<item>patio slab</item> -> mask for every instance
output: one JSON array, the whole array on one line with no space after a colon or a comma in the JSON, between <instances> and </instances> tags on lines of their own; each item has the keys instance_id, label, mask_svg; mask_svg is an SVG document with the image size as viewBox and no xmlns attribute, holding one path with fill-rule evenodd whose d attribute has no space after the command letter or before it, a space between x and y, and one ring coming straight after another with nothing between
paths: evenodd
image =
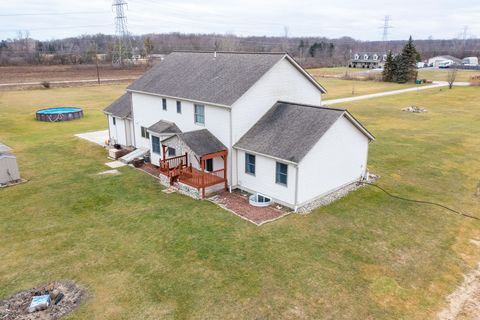
<instances>
[{"instance_id":1,"label":"patio slab","mask_svg":"<svg viewBox=\"0 0 480 320\"><path fill-rule=\"evenodd\" d=\"M126 166L126 164L120 161L111 161L113 162L109 162L105 163L105 165L113 169L114 169Z\"/></svg>"},{"instance_id":2,"label":"patio slab","mask_svg":"<svg viewBox=\"0 0 480 320\"><path fill-rule=\"evenodd\" d=\"M230 192L224 191L208 199L210 201L218 205L222 208L258 226L277 220L291 213L292 212L285 209L278 209L275 205L266 207L255 207L250 205L247 197L249 196L239 191Z\"/></svg>"},{"instance_id":3,"label":"patio slab","mask_svg":"<svg viewBox=\"0 0 480 320\"><path fill-rule=\"evenodd\" d=\"M105 141L108 139L109 135L108 130L103 130L101 131L89 132L77 134L74 135L79 138L80 138L99 145L103 147L105 147Z\"/></svg>"}]
</instances>

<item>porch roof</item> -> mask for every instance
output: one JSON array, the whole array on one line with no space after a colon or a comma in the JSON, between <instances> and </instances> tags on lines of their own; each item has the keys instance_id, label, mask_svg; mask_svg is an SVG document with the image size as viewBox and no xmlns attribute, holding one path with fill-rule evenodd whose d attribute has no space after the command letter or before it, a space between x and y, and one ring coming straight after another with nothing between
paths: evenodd
<instances>
[{"instance_id":1,"label":"porch roof","mask_svg":"<svg viewBox=\"0 0 480 320\"><path fill-rule=\"evenodd\" d=\"M227 150L227 147L220 141L209 131L206 129L199 130L191 131L183 133L178 133L162 141L167 141L175 137L177 137L182 141L198 156L203 156L214 153Z\"/></svg>"},{"instance_id":2,"label":"porch roof","mask_svg":"<svg viewBox=\"0 0 480 320\"><path fill-rule=\"evenodd\" d=\"M180 133L182 132L175 123L162 120L159 121L148 128L148 131L159 134L171 134Z\"/></svg>"}]
</instances>

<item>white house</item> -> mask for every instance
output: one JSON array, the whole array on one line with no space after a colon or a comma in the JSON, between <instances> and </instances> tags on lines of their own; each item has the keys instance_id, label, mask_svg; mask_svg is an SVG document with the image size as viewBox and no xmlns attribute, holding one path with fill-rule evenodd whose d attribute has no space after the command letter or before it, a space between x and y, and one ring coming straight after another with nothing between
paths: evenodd
<instances>
[{"instance_id":1,"label":"white house","mask_svg":"<svg viewBox=\"0 0 480 320\"><path fill-rule=\"evenodd\" d=\"M363 178L366 174L369 142L375 138L346 110L321 107L321 94L327 91L292 58L283 53L174 52L128 87L127 93L106 109L111 141L148 151L153 165L158 166L162 182L180 186L183 191L198 191L198 197L220 188L239 189L254 193L260 193L287 207L297 209L344 186Z\"/></svg>"},{"instance_id":2,"label":"white house","mask_svg":"<svg viewBox=\"0 0 480 320\"><path fill-rule=\"evenodd\" d=\"M428 59L428 66L433 67L445 67L457 64L461 64L462 62L461 60L455 57L448 55L444 55L442 56L438 56Z\"/></svg>"}]
</instances>

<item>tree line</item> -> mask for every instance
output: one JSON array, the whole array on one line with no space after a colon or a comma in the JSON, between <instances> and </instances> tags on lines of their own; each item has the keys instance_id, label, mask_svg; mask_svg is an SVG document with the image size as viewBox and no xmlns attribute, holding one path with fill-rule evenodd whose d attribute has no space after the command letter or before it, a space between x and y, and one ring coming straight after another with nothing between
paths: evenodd
<instances>
[{"instance_id":1,"label":"tree line","mask_svg":"<svg viewBox=\"0 0 480 320\"><path fill-rule=\"evenodd\" d=\"M232 35L167 33L169 34L157 34L135 35L131 36L132 55L145 56L153 53L160 54L167 54L175 50L213 51L284 52L288 52L292 55L303 65L307 67L320 66L346 66L353 53L358 52L385 52L386 48L394 53L400 53L406 41L391 41L387 43L380 41L361 41L348 37L333 39L322 37L261 37L255 36L243 37ZM32 39L27 32L19 32L16 38L0 40L0 65L25 64L77 64L94 62L96 53L105 54L105 62L110 62L115 46L115 37L111 35L98 34L43 41ZM480 40L473 39L463 40L456 39L446 40L430 40L416 40L416 49L425 59L440 54L447 54L459 57L480 55Z\"/></svg>"}]
</instances>

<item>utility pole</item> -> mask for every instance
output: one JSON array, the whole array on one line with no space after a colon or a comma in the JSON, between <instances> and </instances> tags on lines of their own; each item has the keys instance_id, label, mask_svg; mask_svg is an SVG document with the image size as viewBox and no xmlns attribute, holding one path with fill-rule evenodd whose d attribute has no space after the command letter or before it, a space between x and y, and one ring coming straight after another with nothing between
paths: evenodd
<instances>
[{"instance_id":1,"label":"utility pole","mask_svg":"<svg viewBox=\"0 0 480 320\"><path fill-rule=\"evenodd\" d=\"M97 48L97 44L95 44L95 59L96 65L97 79L99 86L100 84L100 79L99 68L98 59Z\"/></svg>"},{"instance_id":2,"label":"utility pole","mask_svg":"<svg viewBox=\"0 0 480 320\"><path fill-rule=\"evenodd\" d=\"M127 20L125 12L125 8L127 8L127 2L124 0L113 0L112 9L115 14L114 22L115 21L116 47L115 46L112 61L113 65L123 65L129 60L125 60L131 58L131 43L127 26Z\"/></svg>"}]
</instances>

